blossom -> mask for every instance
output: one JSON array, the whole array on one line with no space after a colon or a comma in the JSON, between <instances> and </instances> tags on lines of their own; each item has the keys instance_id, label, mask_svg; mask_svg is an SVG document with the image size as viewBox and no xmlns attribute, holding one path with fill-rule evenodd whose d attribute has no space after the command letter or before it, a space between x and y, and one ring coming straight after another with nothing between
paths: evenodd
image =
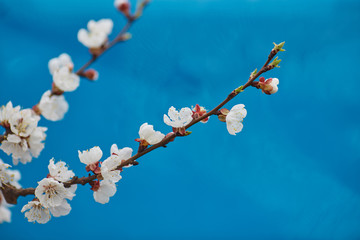
<instances>
[{"instance_id":1,"label":"blossom","mask_svg":"<svg viewBox=\"0 0 360 240\"><path fill-rule=\"evenodd\" d=\"M75 196L73 189L66 189L63 184L51 178L45 178L39 182L37 187L35 190L35 195L43 206L48 208L51 207L56 207L62 205L64 199L68 199L72 200L73 196Z\"/></svg>"},{"instance_id":2,"label":"blossom","mask_svg":"<svg viewBox=\"0 0 360 240\"><path fill-rule=\"evenodd\" d=\"M110 151L111 155L114 155L118 157L119 160L120 158L120 163L127 160L131 157L133 150L130 148L126 147L122 149L118 149L118 146L115 144L113 144ZM133 164L130 164L122 167L126 168L133 166L131 165Z\"/></svg>"},{"instance_id":3,"label":"blossom","mask_svg":"<svg viewBox=\"0 0 360 240\"><path fill-rule=\"evenodd\" d=\"M18 106L14 108L11 101L10 101L5 105L7 106L2 106L0 109L0 125L8 125L9 123L9 119L15 114L19 112L20 112L20 106Z\"/></svg>"},{"instance_id":4,"label":"blossom","mask_svg":"<svg viewBox=\"0 0 360 240\"><path fill-rule=\"evenodd\" d=\"M0 149L1 149L8 155L12 154L13 162L14 166L18 164L19 160L24 164L28 163L26 162L31 162L32 159L26 139L20 137L14 134L9 134L5 140L4 139L0 147Z\"/></svg>"},{"instance_id":5,"label":"blossom","mask_svg":"<svg viewBox=\"0 0 360 240\"><path fill-rule=\"evenodd\" d=\"M113 24L113 23L111 19L102 19L98 21L90 20L87 25L88 30L84 29L80 29L78 33L78 40L84 45L89 48L100 48L107 40L108 39L108 35L112 32Z\"/></svg>"},{"instance_id":6,"label":"blossom","mask_svg":"<svg viewBox=\"0 0 360 240\"><path fill-rule=\"evenodd\" d=\"M9 205L5 200L4 195L3 197L1 190L0 193L0 224L4 222L11 222L11 211L8 209Z\"/></svg>"},{"instance_id":7,"label":"blossom","mask_svg":"<svg viewBox=\"0 0 360 240\"><path fill-rule=\"evenodd\" d=\"M81 162L87 165L95 163L99 161L102 157L103 153L99 146L95 146L89 150L83 151L82 152L78 151L79 158Z\"/></svg>"},{"instance_id":8,"label":"blossom","mask_svg":"<svg viewBox=\"0 0 360 240\"><path fill-rule=\"evenodd\" d=\"M55 164L54 162L54 158L52 158L49 162L48 168L49 172L49 175L56 180L62 182L66 182L70 180L71 178L75 176L74 172L70 170L68 170L68 167L67 167L65 162L61 161L60 161Z\"/></svg>"},{"instance_id":9,"label":"blossom","mask_svg":"<svg viewBox=\"0 0 360 240\"><path fill-rule=\"evenodd\" d=\"M262 77L259 79L258 88L259 88L266 94L270 95L276 93L278 91L278 87L279 81L277 78L270 78L265 81L265 79L266 78Z\"/></svg>"},{"instance_id":10,"label":"blossom","mask_svg":"<svg viewBox=\"0 0 360 240\"><path fill-rule=\"evenodd\" d=\"M51 91L49 90L43 94L39 104L38 106L40 110L42 115L47 119L53 121L57 121L63 119L63 118L65 114L68 110L69 106L66 100L65 99L64 95L55 95L51 96Z\"/></svg>"},{"instance_id":11,"label":"blossom","mask_svg":"<svg viewBox=\"0 0 360 240\"><path fill-rule=\"evenodd\" d=\"M52 215L55 217L65 216L69 214L71 210L71 207L69 203L64 199L61 204L55 207L50 207L49 209Z\"/></svg>"},{"instance_id":12,"label":"blossom","mask_svg":"<svg viewBox=\"0 0 360 240\"><path fill-rule=\"evenodd\" d=\"M244 104L238 104L233 107L227 115L226 118L227 129L228 131L231 135L235 135L242 130L243 126L242 122L245 117L246 117L247 113L246 109Z\"/></svg>"},{"instance_id":13,"label":"blossom","mask_svg":"<svg viewBox=\"0 0 360 240\"><path fill-rule=\"evenodd\" d=\"M164 120L165 124L166 124L173 127L174 128L180 128L185 126L188 124L193 120L192 115L193 113L190 108L186 107L187 108L182 108L179 113L173 106L169 108L168 113L168 117L165 113L164 116Z\"/></svg>"},{"instance_id":14,"label":"blossom","mask_svg":"<svg viewBox=\"0 0 360 240\"><path fill-rule=\"evenodd\" d=\"M5 183L5 184L8 183L17 188L19 188L22 186L17 182L20 180L21 176L19 171L15 170L11 170L8 168L12 167L8 164L3 163L3 162L0 158L0 187L2 187L2 184Z\"/></svg>"},{"instance_id":15,"label":"blossom","mask_svg":"<svg viewBox=\"0 0 360 240\"><path fill-rule=\"evenodd\" d=\"M27 137L34 131L37 126L38 122L41 118L37 115L35 113L32 109L25 109L20 111L13 114L9 120L11 131L15 134L21 137Z\"/></svg>"},{"instance_id":16,"label":"blossom","mask_svg":"<svg viewBox=\"0 0 360 240\"><path fill-rule=\"evenodd\" d=\"M72 70L67 67L61 67L59 70L54 72L53 77L54 85L55 83L56 87L65 92L71 92L75 90L79 87L80 81L80 77L76 74L71 71Z\"/></svg>"},{"instance_id":17,"label":"blossom","mask_svg":"<svg viewBox=\"0 0 360 240\"><path fill-rule=\"evenodd\" d=\"M56 58L52 58L48 63L48 67L51 75L52 75L57 71L61 69L62 67L66 67L70 69L71 71L73 68L73 63L70 56L68 54L64 53L60 55Z\"/></svg>"},{"instance_id":18,"label":"blossom","mask_svg":"<svg viewBox=\"0 0 360 240\"><path fill-rule=\"evenodd\" d=\"M153 125L148 125L148 123L145 123L141 125L139 131L140 140L145 140L148 144L153 145L158 143L166 136L159 131L155 131L153 128Z\"/></svg>"},{"instance_id":19,"label":"blossom","mask_svg":"<svg viewBox=\"0 0 360 240\"><path fill-rule=\"evenodd\" d=\"M203 115L207 113L207 110L203 107L198 104L196 104L194 108L192 109L193 115L191 116L195 119L196 119L203 116ZM208 122L208 121L210 117L209 116L199 122L204 123Z\"/></svg>"},{"instance_id":20,"label":"blossom","mask_svg":"<svg viewBox=\"0 0 360 240\"><path fill-rule=\"evenodd\" d=\"M38 201L31 201L22 208L21 212L25 212L25 217L27 218L29 222L35 222L35 221L41 224L43 224L47 223L50 219L51 218L49 209L45 207Z\"/></svg>"},{"instance_id":21,"label":"blossom","mask_svg":"<svg viewBox=\"0 0 360 240\"><path fill-rule=\"evenodd\" d=\"M24 164L31 161L33 157L38 157L43 149L45 144L42 142L46 137L45 131L47 131L47 127L36 127L36 129L32 132L30 136L26 138L22 138L14 134L9 134L5 140L2 143L0 147L5 153L9 155L12 154L13 162L14 165L17 165L19 161Z\"/></svg>"},{"instance_id":22,"label":"blossom","mask_svg":"<svg viewBox=\"0 0 360 240\"><path fill-rule=\"evenodd\" d=\"M104 204L109 202L110 197L114 196L117 190L115 183L105 180L104 180L100 182L100 186L99 187L93 194L95 201L100 203Z\"/></svg>"}]
</instances>

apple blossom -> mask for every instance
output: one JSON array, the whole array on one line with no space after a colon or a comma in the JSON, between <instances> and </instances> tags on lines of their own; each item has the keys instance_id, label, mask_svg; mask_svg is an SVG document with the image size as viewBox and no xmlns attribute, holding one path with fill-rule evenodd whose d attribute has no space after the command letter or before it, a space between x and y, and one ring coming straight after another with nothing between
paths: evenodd
<instances>
[{"instance_id":1,"label":"apple blossom","mask_svg":"<svg viewBox=\"0 0 360 240\"><path fill-rule=\"evenodd\" d=\"M174 128L180 128L185 126L191 122L193 120L192 115L193 113L190 108L186 107L187 108L182 108L179 113L173 106L169 108L168 113L168 117L165 113L164 116L164 123Z\"/></svg>"},{"instance_id":2,"label":"apple blossom","mask_svg":"<svg viewBox=\"0 0 360 240\"><path fill-rule=\"evenodd\" d=\"M65 99L64 95L52 95L51 97L51 91L49 90L43 94L38 106L39 109L42 115L47 119L53 121L58 121L62 119L69 108L69 106L66 100Z\"/></svg>"},{"instance_id":3,"label":"apple blossom","mask_svg":"<svg viewBox=\"0 0 360 240\"><path fill-rule=\"evenodd\" d=\"M153 127L153 125L149 125L148 123L145 123L141 125L139 131L140 141L142 140L147 142L148 144L153 145L158 143L166 136L163 134L159 131L155 131Z\"/></svg>"},{"instance_id":4,"label":"apple blossom","mask_svg":"<svg viewBox=\"0 0 360 240\"><path fill-rule=\"evenodd\" d=\"M49 207L49 209L52 215L55 217L65 216L69 214L72 208L71 207L69 203L64 199L60 205L53 207Z\"/></svg>"},{"instance_id":5,"label":"apple blossom","mask_svg":"<svg viewBox=\"0 0 360 240\"><path fill-rule=\"evenodd\" d=\"M88 30L82 29L80 29L77 36L78 36L78 40L85 46L89 48L99 48L107 42L108 36L112 31L113 25L113 23L111 19L102 19L98 21L90 20L87 25Z\"/></svg>"},{"instance_id":6,"label":"apple blossom","mask_svg":"<svg viewBox=\"0 0 360 240\"><path fill-rule=\"evenodd\" d=\"M246 117L247 113L246 109L244 104L237 104L239 105L235 105L226 116L226 123L228 132L232 135L235 135L242 130L243 126L242 122L245 117Z\"/></svg>"},{"instance_id":7,"label":"apple blossom","mask_svg":"<svg viewBox=\"0 0 360 240\"><path fill-rule=\"evenodd\" d=\"M195 119L196 119L203 116L203 115L207 113L207 110L203 107L198 104L196 104L194 108L192 109L193 115L191 116ZM206 118L200 121L202 123L207 123L210 117L206 117Z\"/></svg>"},{"instance_id":8,"label":"apple blossom","mask_svg":"<svg viewBox=\"0 0 360 240\"><path fill-rule=\"evenodd\" d=\"M43 224L47 223L50 219L51 218L49 209L45 207L38 201L31 201L22 208L21 212L25 212L25 216L28 220L30 222L35 222L35 221L41 224Z\"/></svg>"}]
</instances>

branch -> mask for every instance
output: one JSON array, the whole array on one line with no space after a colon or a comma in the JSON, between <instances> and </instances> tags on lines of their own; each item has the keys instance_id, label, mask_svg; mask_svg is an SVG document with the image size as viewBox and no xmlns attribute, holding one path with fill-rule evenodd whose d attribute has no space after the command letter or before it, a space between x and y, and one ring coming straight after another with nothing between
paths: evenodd
<instances>
[{"instance_id":1,"label":"branch","mask_svg":"<svg viewBox=\"0 0 360 240\"><path fill-rule=\"evenodd\" d=\"M276 51L276 44L274 48L270 53L267 60L259 72L255 70L250 76L248 80L244 85L237 88L230 93L227 98L209 112L198 118L192 120L189 124L184 127L187 129L196 124L202 120L212 115L218 115L218 110L235 97L242 92L249 86L262 74L274 68L278 64L274 64L275 60L270 65L270 62L280 50ZM136 154L120 164L115 170L121 170L124 166L133 165L138 165L137 159L150 152L160 147L165 147L170 142L174 141L176 137L183 136L182 134L172 132L167 135L162 141L146 149L140 148ZM35 188L17 189L10 185L4 185L2 189L5 198L8 203L12 204L16 204L18 196L34 195ZM97 179L101 180L102 178L101 173L98 174L90 175L86 177L74 177L69 181L64 183L64 187L69 187L74 184L78 184L85 185ZM121 32L120 34L117 36L121 36Z\"/></svg>"}]
</instances>

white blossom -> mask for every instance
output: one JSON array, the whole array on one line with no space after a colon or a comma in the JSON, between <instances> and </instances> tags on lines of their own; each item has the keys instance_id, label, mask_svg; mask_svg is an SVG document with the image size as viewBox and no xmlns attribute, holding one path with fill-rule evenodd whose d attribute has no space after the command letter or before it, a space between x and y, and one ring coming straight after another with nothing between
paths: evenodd
<instances>
[{"instance_id":1,"label":"white blossom","mask_svg":"<svg viewBox=\"0 0 360 240\"><path fill-rule=\"evenodd\" d=\"M31 161L33 157L38 157L43 149L45 144L41 141L44 141L46 137L45 131L47 131L47 127L36 127L29 137L25 138L22 138L14 134L7 135L7 137L2 143L0 147L5 153L9 155L12 154L13 162L14 165L17 165L19 161L24 164Z\"/></svg>"},{"instance_id":2,"label":"white blossom","mask_svg":"<svg viewBox=\"0 0 360 240\"><path fill-rule=\"evenodd\" d=\"M59 69L60 70L54 72L53 76L53 80L56 86L61 90L65 92L71 92L75 90L79 87L80 81L80 77L76 74L71 71L72 70L67 67L63 67Z\"/></svg>"},{"instance_id":3,"label":"white blossom","mask_svg":"<svg viewBox=\"0 0 360 240\"><path fill-rule=\"evenodd\" d=\"M10 101L5 105L7 106L2 106L0 109L0 124L7 123L8 123L11 117L15 114L19 112L20 112L20 106L18 106L14 108L11 101Z\"/></svg>"},{"instance_id":4,"label":"white blossom","mask_svg":"<svg viewBox=\"0 0 360 240\"><path fill-rule=\"evenodd\" d=\"M79 158L81 162L87 165L93 164L98 162L102 157L103 154L101 149L97 145L89 150L83 151L82 152L78 151Z\"/></svg>"},{"instance_id":5,"label":"white blossom","mask_svg":"<svg viewBox=\"0 0 360 240\"><path fill-rule=\"evenodd\" d=\"M272 86L272 91L271 89L270 94L273 94L277 92L278 90L278 86L276 86L280 83L279 82L278 78L272 78L271 82L270 83L271 88Z\"/></svg>"},{"instance_id":6,"label":"white blossom","mask_svg":"<svg viewBox=\"0 0 360 240\"><path fill-rule=\"evenodd\" d=\"M67 167L65 162L61 161L60 161L55 164L54 162L54 158L52 158L49 162L48 168L50 176L56 180L62 182L66 182L68 181L75 176L74 172L70 170L68 170L68 167Z\"/></svg>"},{"instance_id":7,"label":"white blossom","mask_svg":"<svg viewBox=\"0 0 360 240\"><path fill-rule=\"evenodd\" d=\"M153 127L153 125L148 125L148 123L145 123L141 125L139 131L140 140L144 140L151 145L153 145L158 143L166 136L163 134L159 131L155 131Z\"/></svg>"},{"instance_id":8,"label":"white blossom","mask_svg":"<svg viewBox=\"0 0 360 240\"><path fill-rule=\"evenodd\" d=\"M182 108L179 113L173 106L169 108L168 113L168 117L165 113L164 116L164 123L174 128L178 128L183 127L190 123L193 120L192 115L193 113L191 109L187 107L186 108Z\"/></svg>"},{"instance_id":9,"label":"white blossom","mask_svg":"<svg viewBox=\"0 0 360 240\"><path fill-rule=\"evenodd\" d=\"M228 131L231 135L235 135L242 130L243 126L243 124L242 123L244 118L246 117L247 113L246 109L244 104L238 104L233 107L227 115L226 118L227 129Z\"/></svg>"},{"instance_id":10,"label":"white blossom","mask_svg":"<svg viewBox=\"0 0 360 240\"><path fill-rule=\"evenodd\" d=\"M109 202L110 197L114 196L117 190L115 183L105 180L104 180L100 182L100 187L96 190L98 191L94 191L93 195L96 202L98 202L104 204Z\"/></svg>"},{"instance_id":11,"label":"white blossom","mask_svg":"<svg viewBox=\"0 0 360 240\"><path fill-rule=\"evenodd\" d=\"M68 54L64 53L60 55L56 58L52 58L48 63L48 67L51 75L52 75L61 68L64 67L68 67L66 68L72 69L73 67L73 63L70 56Z\"/></svg>"},{"instance_id":12,"label":"white blossom","mask_svg":"<svg viewBox=\"0 0 360 240\"><path fill-rule=\"evenodd\" d=\"M11 222L11 211L7 208L10 206L5 200L4 195L3 197L1 190L0 193L0 224L4 222Z\"/></svg>"},{"instance_id":13,"label":"white blossom","mask_svg":"<svg viewBox=\"0 0 360 240\"><path fill-rule=\"evenodd\" d=\"M51 218L50 214L49 209L45 207L38 201L31 201L22 208L21 212L25 212L25 216L28 220L30 222L35 222L35 221L41 224L43 224L47 223L50 219Z\"/></svg>"},{"instance_id":14,"label":"white blossom","mask_svg":"<svg viewBox=\"0 0 360 240\"><path fill-rule=\"evenodd\" d=\"M20 180L21 176L19 171L15 170L11 170L8 168L12 167L8 164L5 164L0 158L0 187L5 183L11 184L13 186L17 188L20 188L21 186L18 181Z\"/></svg>"},{"instance_id":15,"label":"white blossom","mask_svg":"<svg viewBox=\"0 0 360 240\"><path fill-rule=\"evenodd\" d=\"M28 163L26 162L31 162L32 158L31 154L30 153L28 144L25 138L20 138L20 137L14 134L9 134L5 140L4 139L0 147L0 149L1 149L8 155L12 154L13 162L14 166L18 164L19 160L24 164Z\"/></svg>"},{"instance_id":16,"label":"white blossom","mask_svg":"<svg viewBox=\"0 0 360 240\"><path fill-rule=\"evenodd\" d=\"M21 137L27 137L34 131L37 126L38 122L41 118L37 115L35 113L32 109L24 109L20 111L13 114L9 120L11 131L15 134Z\"/></svg>"},{"instance_id":17,"label":"white blossom","mask_svg":"<svg viewBox=\"0 0 360 240\"><path fill-rule=\"evenodd\" d=\"M108 37L108 35L112 32L113 24L112 20L110 19L102 19L98 21L90 20L87 25L88 30L84 29L80 29L78 33L78 40L85 46L89 48L98 48L102 46L107 41Z\"/></svg>"},{"instance_id":18,"label":"white blossom","mask_svg":"<svg viewBox=\"0 0 360 240\"><path fill-rule=\"evenodd\" d=\"M118 149L118 146L115 144L113 144L110 151L111 155L116 155L120 161L121 162L127 160L131 157L133 150L131 148L127 147L126 147L122 149ZM132 164L130 164L126 166L123 166L123 168L127 168L132 166Z\"/></svg>"},{"instance_id":19,"label":"white blossom","mask_svg":"<svg viewBox=\"0 0 360 240\"><path fill-rule=\"evenodd\" d=\"M52 215L55 217L65 216L69 214L71 210L71 207L69 203L64 199L60 205L55 207L50 207L49 209Z\"/></svg>"},{"instance_id":20,"label":"white blossom","mask_svg":"<svg viewBox=\"0 0 360 240\"><path fill-rule=\"evenodd\" d=\"M72 191L71 189L66 189L63 184L51 178L45 178L39 182L38 186L35 190L35 195L39 200L42 204L44 206L48 208L51 207L56 207L62 205L64 199L67 199L72 200L72 199L75 195Z\"/></svg>"},{"instance_id":21,"label":"white blossom","mask_svg":"<svg viewBox=\"0 0 360 240\"><path fill-rule=\"evenodd\" d=\"M53 121L58 121L62 119L69 108L69 106L66 100L65 99L64 95L55 95L51 96L51 91L49 90L42 95L40 102L38 106L40 110L42 115L47 119Z\"/></svg>"}]
</instances>

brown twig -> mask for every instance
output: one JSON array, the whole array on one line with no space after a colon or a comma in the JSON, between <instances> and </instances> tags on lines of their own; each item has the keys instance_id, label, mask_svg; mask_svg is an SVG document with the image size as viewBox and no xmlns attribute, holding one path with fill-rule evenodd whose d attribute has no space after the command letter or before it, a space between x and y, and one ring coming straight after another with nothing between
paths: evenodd
<instances>
[{"instance_id":1,"label":"brown twig","mask_svg":"<svg viewBox=\"0 0 360 240\"><path fill-rule=\"evenodd\" d=\"M235 97L241 92L249 86L251 86L251 83L262 74L274 68L273 66L269 65L270 62L278 52L272 50L269 55L267 60L261 69L256 74L252 74L246 83L242 86L232 91L227 97L227 98L209 112L198 118L192 120L189 124L184 127L187 129L204 119L212 115L219 115L219 109ZM135 155L120 164L115 170L119 170L128 165L137 165L136 160L146 154L160 147L165 147L170 142L174 141L176 137L180 136L180 134L174 132L169 134L160 142L150 147L137 152ZM10 185L4 185L2 189L5 198L8 203L15 204L19 196L34 195L34 188L21 189L17 189ZM96 179L102 179L101 174L90 175L86 177L80 177L82 178L75 177L68 182L64 183L64 187L69 187L74 184L79 184L84 185Z\"/></svg>"}]
</instances>

